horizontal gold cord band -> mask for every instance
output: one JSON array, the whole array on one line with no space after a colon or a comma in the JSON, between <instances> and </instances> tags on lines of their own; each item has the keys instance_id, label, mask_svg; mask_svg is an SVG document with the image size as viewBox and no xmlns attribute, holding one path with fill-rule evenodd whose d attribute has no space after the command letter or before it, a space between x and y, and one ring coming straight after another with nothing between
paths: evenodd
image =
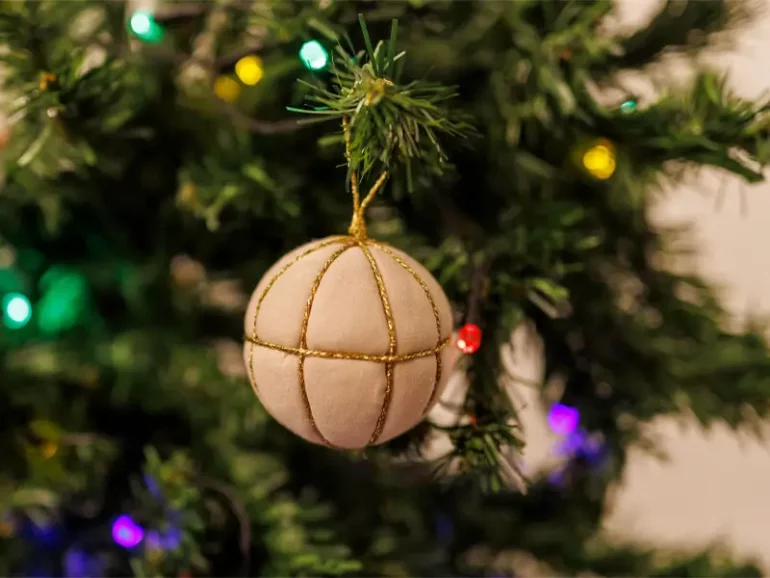
<instances>
[{"instance_id":1,"label":"horizontal gold cord band","mask_svg":"<svg viewBox=\"0 0 770 578\"><path fill-rule=\"evenodd\" d=\"M381 362L402 362L414 359L431 356L436 354L445 348L450 342L451 336L446 338L439 346L431 349L406 354L394 355L374 355L359 353L336 352L310 349L280 345L254 338L250 336L245 336L245 340L258 346L283 352L306 357L314 357L332 359L339 359Z\"/></svg>"}]
</instances>

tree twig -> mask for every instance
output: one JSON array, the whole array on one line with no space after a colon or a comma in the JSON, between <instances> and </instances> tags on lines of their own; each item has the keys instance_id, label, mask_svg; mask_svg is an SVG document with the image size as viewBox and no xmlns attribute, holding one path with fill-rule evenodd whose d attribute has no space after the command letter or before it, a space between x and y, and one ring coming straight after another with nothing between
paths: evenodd
<instances>
[{"instance_id":1,"label":"tree twig","mask_svg":"<svg viewBox=\"0 0 770 578\"><path fill-rule=\"evenodd\" d=\"M219 70L226 68L234 64L243 57L251 55L274 46L273 44L266 44L262 42L257 42L245 48L240 49L229 54L221 57L216 62L215 67Z\"/></svg>"},{"instance_id":2,"label":"tree twig","mask_svg":"<svg viewBox=\"0 0 770 578\"><path fill-rule=\"evenodd\" d=\"M485 300L488 289L488 283L487 274L490 264L486 258L479 264L473 264L471 255L469 259L470 276L466 315L466 322L469 323L479 324L481 320L481 303Z\"/></svg>"},{"instance_id":3,"label":"tree twig","mask_svg":"<svg viewBox=\"0 0 770 578\"><path fill-rule=\"evenodd\" d=\"M192 54L189 59L182 67L180 77L184 82L193 83L206 79L211 85L215 70L216 50L220 35L224 32L228 23L228 8L233 0L224 0L219 4L214 6L206 17L203 31L196 36L193 42Z\"/></svg>"},{"instance_id":4,"label":"tree twig","mask_svg":"<svg viewBox=\"0 0 770 578\"><path fill-rule=\"evenodd\" d=\"M202 15L207 9L206 4L185 4L183 5L168 7L162 7L157 11L153 13L153 17L157 22L162 23L168 22L180 19Z\"/></svg>"},{"instance_id":5,"label":"tree twig","mask_svg":"<svg viewBox=\"0 0 770 578\"><path fill-rule=\"evenodd\" d=\"M220 494L229 502L232 512L238 520L240 527L240 536L239 547L244 558L241 575L245 576L249 575L250 565L251 523L245 506L238 496L234 489L226 485L206 477L199 478L201 486L212 490Z\"/></svg>"},{"instance_id":6,"label":"tree twig","mask_svg":"<svg viewBox=\"0 0 770 578\"><path fill-rule=\"evenodd\" d=\"M289 119L277 121L263 121L244 114L226 102L217 97L217 102L222 112L237 124L256 134L268 135L294 132L302 129L309 125L328 120L324 118L306 119ZM178 65L193 62L205 63L193 57L179 52L158 47L147 47L153 54L171 61ZM221 68L217 62L216 69Z\"/></svg>"},{"instance_id":7,"label":"tree twig","mask_svg":"<svg viewBox=\"0 0 770 578\"><path fill-rule=\"evenodd\" d=\"M256 134L268 135L294 132L305 128L311 124L314 124L329 119L315 119L309 120L289 119L277 121L263 121L247 116L228 104L228 103L217 98L217 100L223 113L229 117L238 125Z\"/></svg>"},{"instance_id":8,"label":"tree twig","mask_svg":"<svg viewBox=\"0 0 770 578\"><path fill-rule=\"evenodd\" d=\"M195 4L191 3L173 6L161 6L153 15L154 19L160 23L199 16L205 13L209 8L205 2ZM228 7L242 10L247 10L252 2L242 2L234 1L229 3Z\"/></svg>"}]
</instances>

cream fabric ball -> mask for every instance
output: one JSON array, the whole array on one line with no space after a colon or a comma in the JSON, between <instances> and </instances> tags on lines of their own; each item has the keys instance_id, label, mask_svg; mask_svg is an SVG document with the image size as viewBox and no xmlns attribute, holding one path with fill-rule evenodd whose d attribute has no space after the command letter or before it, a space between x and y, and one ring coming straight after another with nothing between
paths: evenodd
<instances>
[{"instance_id":1,"label":"cream fabric ball","mask_svg":"<svg viewBox=\"0 0 770 578\"><path fill-rule=\"evenodd\" d=\"M306 244L284 256L263 276L250 300L246 313L244 354L249 380L265 408L279 423L310 442L342 449L355 449L385 442L407 431L423 419L446 385L454 361L455 349L449 345L452 328L451 308L441 286L423 266L399 250L373 240L358 241L349 236L336 236Z\"/></svg>"}]
</instances>

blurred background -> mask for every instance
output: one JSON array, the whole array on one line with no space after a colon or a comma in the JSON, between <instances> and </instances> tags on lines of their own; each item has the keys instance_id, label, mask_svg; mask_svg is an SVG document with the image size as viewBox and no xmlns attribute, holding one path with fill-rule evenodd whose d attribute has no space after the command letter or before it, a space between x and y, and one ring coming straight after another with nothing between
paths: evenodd
<instances>
[{"instance_id":1,"label":"blurred background","mask_svg":"<svg viewBox=\"0 0 770 578\"><path fill-rule=\"evenodd\" d=\"M5 186L0 192L0 270L28 285L23 324L14 324L6 301L0 342L0 502L0 572L16 576L332 576L759 575L770 572L770 447L761 438L770 405L770 356L754 321L770 311L770 187L750 171L767 161L768 124L762 114L770 77L770 2L621 1L452 3L412 0L401 2L255 2L169 3L176 16L162 19L164 3L137 1L109 7L102 35L64 34L78 3L0 4L0 31L6 44ZM459 86L458 107L474 115L482 135L468 147L448 129L448 169L417 173L416 186L399 171L370 215L373 233L410 253L438 278L454 309L452 345L463 354L440 402L421 426L375 450L340 454L302 441L275 422L249 388L239 342L248 295L270 265L289 249L346 228L351 208L343 189L341 118L295 132L286 106L301 107L320 93L328 110L365 111L373 99L395 102L400 86L365 92L327 73L333 37L348 33L362 49L358 12L366 12L377 40L388 36L391 16L403 22L399 40L408 50L407 75ZM90 76L68 61L71 43L126 49ZM749 4L753 15L728 35L733 45L704 46L703 39ZM657 233L681 225L690 255L676 255ZM611 166L589 167L583 152L610 149ZM607 270L633 278L627 302ZM478 287L478 263L491 253L497 264ZM354 153L368 159L381 141L371 136ZM711 294L688 275L700 275L714 285ZM720 85L705 69L725 72L729 82ZM351 57L354 79L371 80ZM467 326L485 331L474 343ZM687 88L668 96L673 80ZM217 67L195 67L210 56ZM431 110L443 122L446 108ZM255 37L260 48L243 49Z\"/></svg>"}]
</instances>

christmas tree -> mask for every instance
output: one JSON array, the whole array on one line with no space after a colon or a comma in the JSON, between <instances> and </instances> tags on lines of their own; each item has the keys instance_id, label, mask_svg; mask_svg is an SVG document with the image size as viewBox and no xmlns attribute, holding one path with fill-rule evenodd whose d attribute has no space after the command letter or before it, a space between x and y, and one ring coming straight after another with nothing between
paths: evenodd
<instances>
[{"instance_id":1,"label":"christmas tree","mask_svg":"<svg viewBox=\"0 0 770 578\"><path fill-rule=\"evenodd\" d=\"M0 201L0 445L0 574L34 576L332 576L466 576L527 574L550 575L760 576L752 561L727 561L721 552L683 552L618 542L602 533L602 520L633 447L656 451L643 426L658 416L692 414L703 424L755 427L770 411L770 356L759 326L734 328L706 282L665 267L682 232L655 229L647 216L654 195L704 165L758 183L768 154L768 104L736 98L720 71L701 69L694 55L727 39L753 12L744 2L668 0L643 28L628 31L611 26L614 4L608 0L498 2L267 0L141 5L118 1L46 0L0 3L4 123L0 137L5 170ZM357 202L352 229L399 248L424 265L440 283L454 310L455 379L462 400L438 399L443 421L431 414L405 434L361 451L341 451L306 442L277 423L252 392L244 363L244 316L249 296L267 270L286 253L309 241L345 232L351 220L353 184L364 194L381 176L379 191L368 212ZM564 437L565 468L523 475L519 459L526 441L509 388L518 380L507 364L512 332L525 327L543 343L545 373L539 383L551 427ZM673 55L693 64L693 74L643 97L622 88L625 74L643 74ZM342 331L331 319L324 331Z\"/></svg>"}]
</instances>

